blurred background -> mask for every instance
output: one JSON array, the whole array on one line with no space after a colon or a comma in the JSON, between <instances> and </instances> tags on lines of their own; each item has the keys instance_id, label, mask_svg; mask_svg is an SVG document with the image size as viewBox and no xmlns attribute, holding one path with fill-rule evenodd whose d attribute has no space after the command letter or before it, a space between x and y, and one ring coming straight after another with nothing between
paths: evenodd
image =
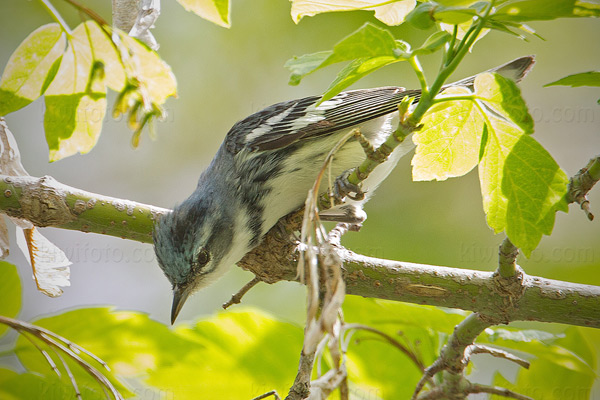
<instances>
[{"instance_id":1,"label":"blurred background","mask_svg":"<svg viewBox=\"0 0 600 400\"><path fill-rule=\"evenodd\" d=\"M289 74L282 64L293 56L329 49L339 40L369 20L379 25L370 12L334 13L304 19L296 26L290 16L290 2L283 0L237 0L232 3L231 29L220 28L186 11L173 1L163 2L162 13L153 32L161 46L158 54L171 66L179 84L178 98L167 101L168 117L157 125L158 140L152 142L145 133L137 151L130 146L131 134L123 121L113 121L108 115L98 144L88 155L78 155L50 164L43 129L43 101L38 101L6 118L19 146L24 166L32 176L50 175L65 184L103 194L165 207L181 202L194 190L199 173L207 166L230 127L240 119L276 102L323 92L340 67L335 65L306 78L297 88L287 85ZM355 251L373 256L422 263L485 270L495 269L497 248L504 236L494 234L486 225L476 170L466 176L442 182L411 182L410 159L405 157L367 206L368 219L360 232L346 235L343 242ZM536 124L535 138L544 145L570 177L600 150L600 89L541 86L571 73L598 70L600 62L599 20L573 19L530 24L546 41L533 37L527 42L494 31L479 42L453 77L459 79L527 54L536 54L537 65L521 86ZM26 320L42 315L85 306L110 304L117 308L147 312L155 319L168 324L171 305L170 286L158 267L151 246L110 237L55 229L43 229L43 233L71 258L71 285L60 298L52 299L37 292L27 262L14 245L8 261L19 266L25 294L20 318ZM521 256L519 262L528 274L576 282L600 285L600 221L591 222L572 204L569 214L559 213L553 235L544 239L529 260ZM0 66L4 66L19 43L36 27L53 21L36 1L3 0L0 15ZM305 297L303 286L293 283L261 284L244 297L243 304L255 305L283 319L299 323L303 321ZM180 314L180 322L214 312L253 276L235 267L224 278L190 298ZM354 88L394 85L415 88L419 86L408 64L399 63L383 69L357 83ZM430 33L403 26L391 28L395 36L418 46ZM53 2L73 28L80 22L79 15L63 1ZM110 2L84 2L110 21ZM435 55L422 58L426 72L435 73L439 58ZM590 196L592 210L600 217L600 191L597 187ZM543 329L562 329L545 324Z\"/></svg>"}]
</instances>

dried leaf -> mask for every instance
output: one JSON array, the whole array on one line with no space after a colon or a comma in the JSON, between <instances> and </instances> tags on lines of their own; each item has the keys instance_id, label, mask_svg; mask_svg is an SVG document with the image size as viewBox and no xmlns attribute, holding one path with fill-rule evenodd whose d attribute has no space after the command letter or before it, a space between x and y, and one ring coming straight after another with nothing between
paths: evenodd
<instances>
[{"instance_id":1,"label":"dried leaf","mask_svg":"<svg viewBox=\"0 0 600 400\"><path fill-rule=\"evenodd\" d=\"M46 238L35 228L22 230L24 235L17 234L17 243L19 247L29 261L32 267L35 280L39 291L51 297L59 297L63 292L61 287L70 286L69 275L70 277L70 270L68 266L72 264L68 259L63 251L56 246Z\"/></svg>"}]
</instances>

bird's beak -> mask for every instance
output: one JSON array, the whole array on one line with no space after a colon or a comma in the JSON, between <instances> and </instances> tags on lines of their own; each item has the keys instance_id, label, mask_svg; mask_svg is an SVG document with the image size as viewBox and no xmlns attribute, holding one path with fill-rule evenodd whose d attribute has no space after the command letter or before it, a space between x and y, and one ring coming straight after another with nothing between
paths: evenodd
<instances>
[{"instance_id":1,"label":"bird's beak","mask_svg":"<svg viewBox=\"0 0 600 400\"><path fill-rule=\"evenodd\" d=\"M186 300L188 297L190 292L184 287L175 286L174 291L173 301L171 315L171 324L174 324L175 321Z\"/></svg>"}]
</instances>

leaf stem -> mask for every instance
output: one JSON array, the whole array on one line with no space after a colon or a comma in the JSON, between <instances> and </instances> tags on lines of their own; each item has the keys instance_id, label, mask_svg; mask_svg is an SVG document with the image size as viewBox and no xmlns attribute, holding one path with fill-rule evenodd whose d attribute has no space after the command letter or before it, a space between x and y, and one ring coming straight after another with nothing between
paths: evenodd
<instances>
[{"instance_id":1,"label":"leaf stem","mask_svg":"<svg viewBox=\"0 0 600 400\"><path fill-rule=\"evenodd\" d=\"M40 2L51 16L61 27L64 32L70 37L72 33L71 29L55 7L49 0L40 0Z\"/></svg>"},{"instance_id":2,"label":"leaf stem","mask_svg":"<svg viewBox=\"0 0 600 400\"><path fill-rule=\"evenodd\" d=\"M411 57L410 57L409 61L419 80L421 88L422 94L423 96L428 95L429 95L429 87L428 87L425 75L421 65L417 57L418 56L413 56Z\"/></svg>"},{"instance_id":3,"label":"leaf stem","mask_svg":"<svg viewBox=\"0 0 600 400\"><path fill-rule=\"evenodd\" d=\"M432 100L432 105L434 104L441 103L449 101L474 101L480 99L478 96L472 95L455 95L451 96L447 96L437 97Z\"/></svg>"},{"instance_id":4,"label":"leaf stem","mask_svg":"<svg viewBox=\"0 0 600 400\"><path fill-rule=\"evenodd\" d=\"M453 57L454 53L454 47L455 45L458 32L458 25L454 25L452 36L450 42L446 44L444 53L443 60L441 67L442 68L447 65L448 60L449 60Z\"/></svg>"},{"instance_id":5,"label":"leaf stem","mask_svg":"<svg viewBox=\"0 0 600 400\"><path fill-rule=\"evenodd\" d=\"M494 6L494 1L491 1L484 15L480 17L476 24L473 25L467 34L462 40L456 53L447 66L442 69L432 85L428 94L422 96L416 107L407 120L408 126L417 126L424 115L433 103L433 99L439 92L447 79L455 70L475 41L482 29L488 16Z\"/></svg>"}]
</instances>

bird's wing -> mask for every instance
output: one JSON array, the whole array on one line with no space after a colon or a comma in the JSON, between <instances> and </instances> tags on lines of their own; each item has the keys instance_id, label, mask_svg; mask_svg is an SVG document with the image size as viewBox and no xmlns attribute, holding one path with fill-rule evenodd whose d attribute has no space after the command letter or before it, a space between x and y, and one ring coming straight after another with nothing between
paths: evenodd
<instances>
[{"instance_id":1,"label":"bird's wing","mask_svg":"<svg viewBox=\"0 0 600 400\"><path fill-rule=\"evenodd\" d=\"M244 119L235 124L226 136L226 146L229 151L236 153L243 149L250 151L280 149L300 140L329 134L335 131L357 125L397 110L397 106L406 95L413 96L419 95L420 91L416 90L408 91L400 87L381 87L370 89L363 89L343 92L316 106L320 96L314 96L275 104Z\"/></svg>"},{"instance_id":2,"label":"bird's wing","mask_svg":"<svg viewBox=\"0 0 600 400\"><path fill-rule=\"evenodd\" d=\"M355 126L397 110L397 106L405 96L414 96L417 100L420 96L420 90L409 90L399 87L380 87L371 89L363 89L343 92L316 106L320 96L314 96L275 104L236 123L229 132L225 140L226 149L234 154L243 149L248 151L271 150L282 148L303 139L327 135L338 130ZM489 70L518 82L530 71L535 61L533 56L525 56ZM451 86L464 86L472 88L476 75L444 86L442 90Z\"/></svg>"}]
</instances>

